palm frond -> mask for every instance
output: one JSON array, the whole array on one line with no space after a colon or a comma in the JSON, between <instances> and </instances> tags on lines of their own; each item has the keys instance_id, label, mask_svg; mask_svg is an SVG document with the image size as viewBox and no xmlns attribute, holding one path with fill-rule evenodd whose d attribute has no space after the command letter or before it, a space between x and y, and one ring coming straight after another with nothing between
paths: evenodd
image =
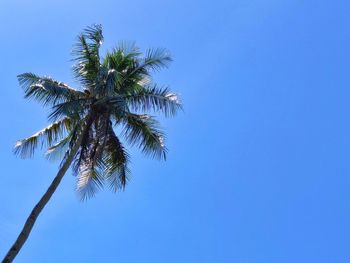
<instances>
[{"instance_id":1,"label":"palm frond","mask_svg":"<svg viewBox=\"0 0 350 263\"><path fill-rule=\"evenodd\" d=\"M85 200L93 196L97 190L103 186L104 174L105 166L103 160L103 152L106 139L107 135L107 128L109 124L109 119L102 115L96 118L92 118L89 125L90 129L88 131L84 136L84 139L82 140L80 150L78 154L78 157L75 161L73 167L73 171L77 178L77 190L82 200Z\"/></svg>"},{"instance_id":2,"label":"palm frond","mask_svg":"<svg viewBox=\"0 0 350 263\"><path fill-rule=\"evenodd\" d=\"M72 100L62 103L56 105L52 107L52 111L49 116L49 120L54 121L63 117L69 117L73 119L81 119L88 109L91 104L92 100L90 99L78 99L76 100Z\"/></svg>"},{"instance_id":3,"label":"palm frond","mask_svg":"<svg viewBox=\"0 0 350 263\"><path fill-rule=\"evenodd\" d=\"M108 69L107 75L105 87L105 96L110 97L114 95L118 84L118 74L116 70L112 69L110 69L109 71Z\"/></svg>"},{"instance_id":4,"label":"palm frond","mask_svg":"<svg viewBox=\"0 0 350 263\"><path fill-rule=\"evenodd\" d=\"M105 170L106 178L109 183L110 188L114 191L116 191L120 189L124 189L128 180L130 171L129 172L128 166L129 160L129 156L127 152L122 144L119 139L114 132L112 127L110 125L104 152L104 158Z\"/></svg>"},{"instance_id":5,"label":"palm frond","mask_svg":"<svg viewBox=\"0 0 350 263\"><path fill-rule=\"evenodd\" d=\"M159 88L155 85L150 86L132 91L129 95L126 96L126 100L131 108L137 111L148 112L146 111L152 110L155 112L161 112L165 114L165 116L174 116L177 112L177 111L182 109L182 107L178 97L175 93L171 92L168 88Z\"/></svg>"},{"instance_id":6,"label":"palm frond","mask_svg":"<svg viewBox=\"0 0 350 263\"><path fill-rule=\"evenodd\" d=\"M53 143L63 138L67 132L71 129L72 121L70 118L64 118L60 120L39 131L31 136L27 138L17 141L14 151L17 156L18 154L21 158L32 157L35 151L38 146L42 147L45 146L52 146Z\"/></svg>"},{"instance_id":7,"label":"palm frond","mask_svg":"<svg viewBox=\"0 0 350 263\"><path fill-rule=\"evenodd\" d=\"M136 145L141 148L143 153L150 156L154 158L162 159L166 159L167 148L165 146L164 140L164 136L163 132L159 128L159 123L155 119L148 115L142 115L127 113L124 118L124 126L123 133L127 141L132 145Z\"/></svg>"},{"instance_id":8,"label":"palm frond","mask_svg":"<svg viewBox=\"0 0 350 263\"><path fill-rule=\"evenodd\" d=\"M141 58L140 57L141 53L138 47L136 47L134 43L121 42L118 47L113 49L111 52L107 52L107 54L104 60L103 65L107 66L108 68L116 71L116 84L114 87L116 91L120 90L137 82L143 78L141 74L142 69L138 72L136 72L141 62ZM145 74L147 72L142 72Z\"/></svg>"},{"instance_id":9,"label":"palm frond","mask_svg":"<svg viewBox=\"0 0 350 263\"><path fill-rule=\"evenodd\" d=\"M112 52L107 52L104 59L103 64L105 66L111 69L118 71L122 68L122 65L124 57L123 53L121 50L113 49Z\"/></svg>"},{"instance_id":10,"label":"palm frond","mask_svg":"<svg viewBox=\"0 0 350 263\"><path fill-rule=\"evenodd\" d=\"M117 46L117 47L113 50L122 52L123 56L126 58L135 58L142 54L140 51L140 48L135 45L137 44L133 41L120 41Z\"/></svg>"},{"instance_id":11,"label":"palm frond","mask_svg":"<svg viewBox=\"0 0 350 263\"><path fill-rule=\"evenodd\" d=\"M104 38L103 36L102 29L102 25L100 24L95 24L91 26L89 26L84 30L83 34L86 38L90 40L98 47L100 47L102 44Z\"/></svg>"},{"instance_id":12,"label":"palm frond","mask_svg":"<svg viewBox=\"0 0 350 263\"><path fill-rule=\"evenodd\" d=\"M159 70L162 68L167 67L170 62L172 61L171 57L169 53L166 49L156 48L158 49L148 49L146 52L146 56L143 58L137 57L139 56L132 57L128 61L128 63L124 63L124 68L119 72L123 72L119 78L119 88L123 94L124 93L130 91L135 84L139 84L143 83L147 79L148 81L151 77L150 70Z\"/></svg>"},{"instance_id":13,"label":"palm frond","mask_svg":"<svg viewBox=\"0 0 350 263\"><path fill-rule=\"evenodd\" d=\"M93 118L91 114L87 114L89 115L83 117L79 119L74 119L75 121L74 126L70 131L69 137L70 137L67 151L65 153L60 165L62 167L70 157L70 155L73 149L77 146L79 146L79 150L78 151L73 158L73 174L77 175L78 167L80 167L76 165L79 160L80 160L79 156L81 156L81 152L89 142L89 137L91 133L91 126L93 122Z\"/></svg>"},{"instance_id":14,"label":"palm frond","mask_svg":"<svg viewBox=\"0 0 350 263\"><path fill-rule=\"evenodd\" d=\"M101 98L113 96L115 94L115 90L117 86L118 74L116 70L114 69L109 69L107 66L103 65L100 68L96 78L96 83L95 87L93 87L91 91L93 95L97 98Z\"/></svg>"},{"instance_id":15,"label":"palm frond","mask_svg":"<svg viewBox=\"0 0 350 263\"><path fill-rule=\"evenodd\" d=\"M77 42L72 52L74 59L73 59L76 63L73 67L73 71L77 79L81 81L81 83L89 87L93 86L94 82L99 70L100 62L99 49L102 44L103 38L101 25L93 25L85 29L83 33L78 36Z\"/></svg>"},{"instance_id":16,"label":"palm frond","mask_svg":"<svg viewBox=\"0 0 350 263\"><path fill-rule=\"evenodd\" d=\"M145 56L140 65L139 68L144 68L148 70L150 69L155 70L159 70L163 68L167 68L169 64L172 60L171 56L168 50L161 48L156 48L154 49L148 49Z\"/></svg>"},{"instance_id":17,"label":"palm frond","mask_svg":"<svg viewBox=\"0 0 350 263\"><path fill-rule=\"evenodd\" d=\"M103 177L95 167L81 167L81 169L78 174L77 179L77 185L76 189L79 195L81 200L84 201L94 196L99 189L103 188Z\"/></svg>"},{"instance_id":18,"label":"palm frond","mask_svg":"<svg viewBox=\"0 0 350 263\"><path fill-rule=\"evenodd\" d=\"M25 98L32 98L44 104L45 105L49 104L54 105L58 103L65 102L73 99L77 99L86 97L85 93L74 89L69 87L68 85L48 77L40 77L35 74L31 73L26 73L18 75L18 79L20 84L25 92Z\"/></svg>"},{"instance_id":19,"label":"palm frond","mask_svg":"<svg viewBox=\"0 0 350 263\"><path fill-rule=\"evenodd\" d=\"M119 163L111 166L107 169L106 178L107 182L109 183L109 187L113 192L117 192L119 190L124 190L128 181L130 180L130 171L126 163ZM106 164L110 165L109 163Z\"/></svg>"},{"instance_id":20,"label":"palm frond","mask_svg":"<svg viewBox=\"0 0 350 263\"><path fill-rule=\"evenodd\" d=\"M108 106L110 111L113 113L119 115L124 113L122 112L128 111L128 106L126 101L124 97L122 96L117 96L113 97L104 99L101 99L94 103L94 105L102 105L106 103L107 103Z\"/></svg>"},{"instance_id":21,"label":"palm frond","mask_svg":"<svg viewBox=\"0 0 350 263\"><path fill-rule=\"evenodd\" d=\"M57 143L48 148L45 154L46 154L47 159L54 161L62 159L68 150L69 150L70 142L72 138L72 131L70 134L63 139Z\"/></svg>"}]
</instances>

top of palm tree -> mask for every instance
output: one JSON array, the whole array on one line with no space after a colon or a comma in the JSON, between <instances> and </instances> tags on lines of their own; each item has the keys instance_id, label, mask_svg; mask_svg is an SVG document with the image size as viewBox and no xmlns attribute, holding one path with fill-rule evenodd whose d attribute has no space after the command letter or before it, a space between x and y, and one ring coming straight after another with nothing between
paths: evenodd
<instances>
[{"instance_id":1,"label":"top of palm tree","mask_svg":"<svg viewBox=\"0 0 350 263\"><path fill-rule=\"evenodd\" d=\"M160 87L152 81L151 72L168 66L171 58L168 52L164 49L148 49L144 54L133 44L121 44L110 51L102 58L99 53L103 38L101 25L93 25L85 29L78 37L73 51L74 63L73 69L74 75L81 85L81 89L75 89L64 83L55 80L49 77L43 77L30 73L19 74L18 79L20 84L24 90L26 98L33 99L50 108L49 120L53 123L44 129L25 139L18 141L15 147L15 153L23 158L31 157L38 146L47 148L47 156L52 159L60 158L64 162L74 145L79 142L77 138L81 137L79 149L74 157L73 171L77 178L77 190L83 199L93 196L97 190L107 184L114 191L124 188L128 179L129 170L128 168L129 156L120 138L123 137L129 144L138 146L142 152L154 158L165 159L167 150L164 143L164 135L157 120L147 112L161 113L167 116L173 116L181 107L178 96L167 88ZM114 129L118 124L121 128L119 135Z\"/></svg>"}]
</instances>

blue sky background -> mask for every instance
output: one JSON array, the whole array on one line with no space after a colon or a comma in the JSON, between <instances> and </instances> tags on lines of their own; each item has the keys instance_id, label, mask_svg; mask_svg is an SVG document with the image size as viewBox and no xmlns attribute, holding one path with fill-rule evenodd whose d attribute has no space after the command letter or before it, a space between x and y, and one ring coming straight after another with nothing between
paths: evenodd
<instances>
[{"instance_id":1,"label":"blue sky background","mask_svg":"<svg viewBox=\"0 0 350 263\"><path fill-rule=\"evenodd\" d=\"M186 111L163 122L168 134L169 157L167 162L159 162L145 158L132 149L132 179L125 192L115 194L105 191L85 203L80 203L74 191L75 179L69 172L40 217L16 262L170 262L301 263L305 262L332 263L350 262L349 242L350 238L350 126L349 122L350 100L350 30L349 1L288 0L150 1L67 1L27 1L0 1L1 113L0 159L1 165L0 204L0 254L4 255L16 237L28 214L55 176L58 164L47 162L40 152L33 160L21 160L13 156L12 149L16 140L31 134L47 124L46 111L33 102L26 102L16 80L17 74L29 71L50 76L73 85L70 51L76 35L86 26L95 23L103 23L105 39L104 49L112 48L119 40L135 40L140 47L167 47L175 59L169 69L155 75L160 83L168 84L181 95Z\"/></svg>"}]
</instances>

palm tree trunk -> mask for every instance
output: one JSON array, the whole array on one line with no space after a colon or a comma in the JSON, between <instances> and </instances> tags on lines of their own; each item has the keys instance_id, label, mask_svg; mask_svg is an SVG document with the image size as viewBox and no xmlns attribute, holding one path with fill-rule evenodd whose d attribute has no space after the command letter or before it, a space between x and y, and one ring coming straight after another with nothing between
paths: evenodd
<instances>
[{"instance_id":1,"label":"palm tree trunk","mask_svg":"<svg viewBox=\"0 0 350 263\"><path fill-rule=\"evenodd\" d=\"M77 140L75 144L71 150L65 162L63 163L56 176L47 190L40 200L35 206L31 212L25 223L23 228L16 240L6 255L2 262L3 263L8 263L12 262L26 241L39 215L54 193L61 181L66 172L69 168L75 156L79 149L83 136L84 132L81 132L78 136Z\"/></svg>"}]
</instances>

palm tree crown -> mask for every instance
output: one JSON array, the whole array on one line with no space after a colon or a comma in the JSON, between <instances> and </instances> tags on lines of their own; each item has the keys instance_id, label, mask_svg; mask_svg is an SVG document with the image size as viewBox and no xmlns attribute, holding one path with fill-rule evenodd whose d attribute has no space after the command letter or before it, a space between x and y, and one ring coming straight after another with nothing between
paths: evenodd
<instances>
[{"instance_id":1,"label":"palm tree crown","mask_svg":"<svg viewBox=\"0 0 350 263\"><path fill-rule=\"evenodd\" d=\"M167 150L164 144L164 135L157 120L146 112L162 113L166 116L173 116L181 107L177 95L166 88L159 87L151 80L151 72L166 67L172 59L165 49L150 49L143 55L134 44L121 44L101 58L99 52L103 40L102 29L101 25L94 25L85 29L79 36L73 51L75 64L73 68L74 75L81 85L81 89L74 89L67 85L48 77L41 77L31 73L25 73L18 76L19 82L24 90L26 98L31 98L51 108L49 119L52 124L28 138L18 141L14 152L23 158L32 156L37 146L47 147L47 156L52 159L62 158L62 164L71 153L76 143L80 144L74 154L73 171L77 178L77 190L83 199L93 196L97 190L107 184L114 191L124 188L128 179L129 170L128 168L129 156L117 133L114 129L118 124L121 128L119 133L129 144L139 146L142 152L155 158L165 159Z\"/></svg>"}]
</instances>

